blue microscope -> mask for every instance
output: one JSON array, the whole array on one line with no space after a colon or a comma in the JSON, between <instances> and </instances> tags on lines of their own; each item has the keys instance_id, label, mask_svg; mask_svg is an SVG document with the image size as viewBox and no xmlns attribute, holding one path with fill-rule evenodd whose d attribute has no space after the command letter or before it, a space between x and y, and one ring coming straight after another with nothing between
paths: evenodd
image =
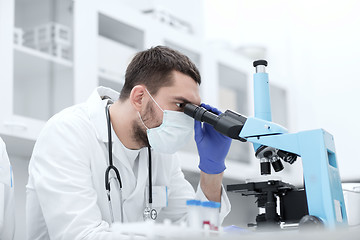
<instances>
[{"instance_id":1,"label":"blue microscope","mask_svg":"<svg viewBox=\"0 0 360 240\"><path fill-rule=\"evenodd\" d=\"M331 229L347 225L347 217L335 149L334 139L331 134L322 129L311 130L294 133L289 133L284 127L272 122L269 88L269 80L266 71L267 62L263 60L254 61L255 72L254 77L254 97L255 117L246 117L235 112L227 110L221 115L217 115L201 107L191 104L186 104L184 112L196 120L210 124L219 132L231 138L245 142L246 141L253 143L256 158L260 160L261 175L271 174L271 165L276 172L283 170L282 161L292 164L300 156L303 167L304 189L300 190L289 184L274 180L231 185L226 186L228 191L240 192L244 195L255 195L258 199L258 207L265 207L265 213L256 217L257 227L273 225L277 225L288 220L305 225L316 225ZM280 198L280 217L276 212L276 196Z\"/></svg>"}]
</instances>

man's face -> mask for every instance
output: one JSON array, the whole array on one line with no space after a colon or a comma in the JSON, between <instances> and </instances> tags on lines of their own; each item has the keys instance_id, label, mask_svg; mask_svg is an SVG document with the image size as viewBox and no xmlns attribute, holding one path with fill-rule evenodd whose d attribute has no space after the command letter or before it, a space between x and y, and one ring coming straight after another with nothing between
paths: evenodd
<instances>
[{"instance_id":1,"label":"man's face","mask_svg":"<svg viewBox=\"0 0 360 240\"><path fill-rule=\"evenodd\" d=\"M152 96L159 105L163 110L169 110L183 112L183 108L186 103L192 103L200 106L201 101L199 93L199 87L197 83L189 76L179 72L173 70L173 82L172 86L162 87L159 89L156 95ZM149 128L154 128L160 126L162 122L163 118L163 113L162 111L151 98L148 93L145 93L146 97L145 96L146 101L144 109L140 113L143 121L145 125ZM148 140L147 138L146 129L140 121L134 121L134 139L142 144L140 145L149 146Z\"/></svg>"}]
</instances>

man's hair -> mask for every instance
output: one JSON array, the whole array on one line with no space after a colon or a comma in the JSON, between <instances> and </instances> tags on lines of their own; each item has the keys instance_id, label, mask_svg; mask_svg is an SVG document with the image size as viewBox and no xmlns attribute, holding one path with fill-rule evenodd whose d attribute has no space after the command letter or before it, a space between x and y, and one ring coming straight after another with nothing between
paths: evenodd
<instances>
[{"instance_id":1,"label":"man's hair","mask_svg":"<svg viewBox=\"0 0 360 240\"><path fill-rule=\"evenodd\" d=\"M125 77L125 83L120 94L120 100L124 100L129 99L130 93L134 86L144 84L151 94L155 95L160 88L166 86L170 86L173 84L172 73L174 71L180 72L192 78L197 83L200 85L201 81L201 77L199 71L193 62L185 55L173 49L163 46L157 46L137 53L127 67Z\"/></svg>"}]
</instances>

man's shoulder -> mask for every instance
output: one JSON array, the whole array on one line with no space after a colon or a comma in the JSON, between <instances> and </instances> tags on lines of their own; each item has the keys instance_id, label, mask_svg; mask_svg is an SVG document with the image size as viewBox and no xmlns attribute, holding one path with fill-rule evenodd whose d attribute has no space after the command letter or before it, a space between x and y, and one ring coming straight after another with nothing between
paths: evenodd
<instances>
[{"instance_id":1,"label":"man's shoulder","mask_svg":"<svg viewBox=\"0 0 360 240\"><path fill-rule=\"evenodd\" d=\"M80 120L86 121L88 118L87 109L87 105L86 103L83 103L75 105L64 109L53 116L51 117L47 123L48 124L61 123L65 123L69 121L71 122L76 121L82 121Z\"/></svg>"},{"instance_id":2,"label":"man's shoulder","mask_svg":"<svg viewBox=\"0 0 360 240\"><path fill-rule=\"evenodd\" d=\"M89 131L92 127L89 117L86 102L81 104L75 105L67 108L61 111L50 118L45 125L40 136L44 133L55 130L55 129L59 130L65 134L70 131L75 134L75 133L79 134Z\"/></svg>"}]
</instances>

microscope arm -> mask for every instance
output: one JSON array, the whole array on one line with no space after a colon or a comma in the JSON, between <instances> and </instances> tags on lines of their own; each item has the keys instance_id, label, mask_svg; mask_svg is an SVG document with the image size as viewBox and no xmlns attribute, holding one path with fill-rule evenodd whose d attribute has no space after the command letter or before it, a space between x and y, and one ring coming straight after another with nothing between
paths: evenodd
<instances>
[{"instance_id":1,"label":"microscope arm","mask_svg":"<svg viewBox=\"0 0 360 240\"><path fill-rule=\"evenodd\" d=\"M300 156L300 151L297 142L296 138L297 138L296 134L292 134L288 133L287 129L277 124L268 121L253 117L249 117L245 123L240 133L240 137L247 140L249 142L270 147L295 154Z\"/></svg>"},{"instance_id":2,"label":"microscope arm","mask_svg":"<svg viewBox=\"0 0 360 240\"><path fill-rule=\"evenodd\" d=\"M282 150L288 152L290 152L299 156L300 156L300 152L299 145L295 143L297 143L297 134L295 133L287 133L283 134L273 135L254 137L249 137L245 139L251 143L255 143L263 145Z\"/></svg>"},{"instance_id":3,"label":"microscope arm","mask_svg":"<svg viewBox=\"0 0 360 240\"><path fill-rule=\"evenodd\" d=\"M240 137L245 139L253 137L259 137L269 135L275 135L279 134L288 133L288 130L280 125L279 125L275 123L258 118L254 117L249 117L245 123L240 133Z\"/></svg>"}]
</instances>

